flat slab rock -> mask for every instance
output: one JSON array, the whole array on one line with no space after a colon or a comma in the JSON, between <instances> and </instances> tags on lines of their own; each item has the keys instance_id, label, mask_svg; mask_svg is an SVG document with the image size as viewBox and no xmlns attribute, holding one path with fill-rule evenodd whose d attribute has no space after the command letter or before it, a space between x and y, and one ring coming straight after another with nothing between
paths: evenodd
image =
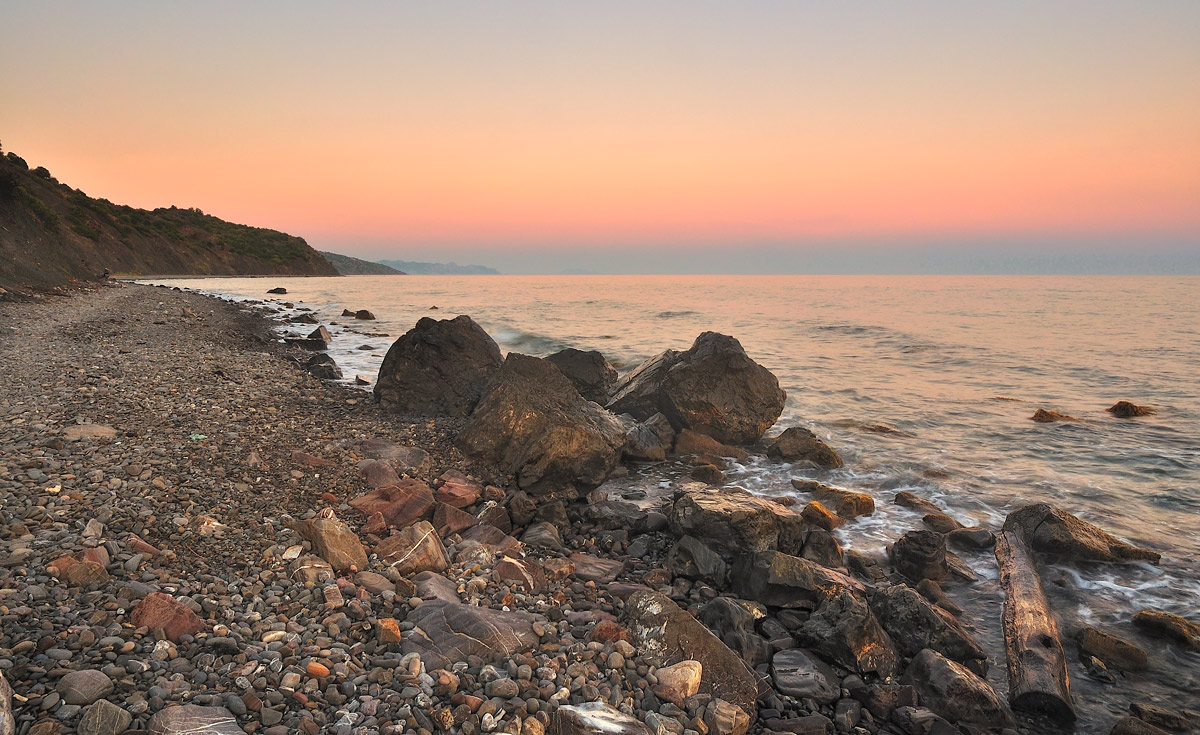
<instances>
[{"instance_id":1,"label":"flat slab rock","mask_svg":"<svg viewBox=\"0 0 1200 735\"><path fill-rule=\"evenodd\" d=\"M194 705L181 705L168 707L158 712L149 720L148 729L150 735L245 735L231 711L223 707L209 707Z\"/></svg>"},{"instance_id":2,"label":"flat slab rock","mask_svg":"<svg viewBox=\"0 0 1200 735\"><path fill-rule=\"evenodd\" d=\"M799 699L810 698L822 704L827 704L837 701L841 695L840 681L833 669L803 649L795 648L778 651L771 661L772 676L776 687L783 694Z\"/></svg>"},{"instance_id":3,"label":"flat slab rock","mask_svg":"<svg viewBox=\"0 0 1200 735\"><path fill-rule=\"evenodd\" d=\"M575 576L585 581L590 581L598 583L609 583L614 581L618 575L625 570L625 562L618 560L612 560L581 553L570 554L570 560L575 566Z\"/></svg>"},{"instance_id":4,"label":"flat slab rock","mask_svg":"<svg viewBox=\"0 0 1200 735\"><path fill-rule=\"evenodd\" d=\"M650 735L650 731L646 725L634 717L601 702L589 702L578 705L559 707L554 713L549 730L550 735Z\"/></svg>"},{"instance_id":5,"label":"flat slab rock","mask_svg":"<svg viewBox=\"0 0 1200 735\"><path fill-rule=\"evenodd\" d=\"M473 655L482 656L501 654L507 656L524 651L537 644L540 638L533 630L535 616L522 612L510 612L478 607L442 600L429 600L420 605L407 617L416 627L403 639L402 648L403 653L418 653L429 668L446 668Z\"/></svg>"}]
</instances>

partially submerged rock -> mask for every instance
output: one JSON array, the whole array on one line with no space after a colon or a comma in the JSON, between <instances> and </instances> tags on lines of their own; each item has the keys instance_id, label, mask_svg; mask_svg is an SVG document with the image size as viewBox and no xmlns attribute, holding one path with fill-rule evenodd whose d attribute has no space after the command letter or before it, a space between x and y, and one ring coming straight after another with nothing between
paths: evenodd
<instances>
[{"instance_id":1,"label":"partially submerged rock","mask_svg":"<svg viewBox=\"0 0 1200 735\"><path fill-rule=\"evenodd\" d=\"M1119 418L1130 418L1151 415L1157 412L1154 408L1147 406L1140 406L1124 400L1120 400L1106 410L1110 413Z\"/></svg>"},{"instance_id":2,"label":"partially submerged rock","mask_svg":"<svg viewBox=\"0 0 1200 735\"><path fill-rule=\"evenodd\" d=\"M401 414L447 416L464 416L469 414L478 402L484 387L502 364L499 346L469 316L463 315L450 320L435 320L425 316L413 328L394 342L383 360L374 389L375 398L386 410Z\"/></svg>"},{"instance_id":3,"label":"partially submerged rock","mask_svg":"<svg viewBox=\"0 0 1200 735\"><path fill-rule=\"evenodd\" d=\"M1147 633L1154 636L1168 639L1180 644L1194 651L1200 651L1200 625L1178 615L1158 611L1142 610L1133 616L1133 624Z\"/></svg>"},{"instance_id":4,"label":"partially submerged rock","mask_svg":"<svg viewBox=\"0 0 1200 735\"><path fill-rule=\"evenodd\" d=\"M1073 560L1111 562L1146 561L1157 564L1161 558L1159 553L1133 546L1115 537L1098 527L1047 503L1037 503L1021 507L1009 514L1004 523L1004 530L1017 529L1022 530L1035 550L1062 556Z\"/></svg>"},{"instance_id":5,"label":"partially submerged rock","mask_svg":"<svg viewBox=\"0 0 1200 735\"><path fill-rule=\"evenodd\" d=\"M839 454L810 430L804 427L790 427L777 437L767 449L767 456L791 461L808 461L824 469L832 469L842 467L844 463Z\"/></svg>"},{"instance_id":6,"label":"partially submerged rock","mask_svg":"<svg viewBox=\"0 0 1200 735\"><path fill-rule=\"evenodd\" d=\"M633 593L626 602L623 613L623 621L632 635L634 644L648 658L660 667L688 660L699 661L703 670L700 691L728 701L739 707L751 717L755 717L757 712L758 683L755 674L746 666L745 662L693 616L669 598L655 591L646 590Z\"/></svg>"},{"instance_id":7,"label":"partially submerged rock","mask_svg":"<svg viewBox=\"0 0 1200 735\"><path fill-rule=\"evenodd\" d=\"M1115 635L1088 626L1081 629L1076 637L1079 647L1081 659L1086 661L1090 657L1095 657L1109 667L1127 671L1142 671L1149 667L1148 653L1136 645Z\"/></svg>"},{"instance_id":8,"label":"partially submerged rock","mask_svg":"<svg viewBox=\"0 0 1200 735\"><path fill-rule=\"evenodd\" d=\"M793 488L800 492L810 493L818 500L832 510L843 519L848 520L861 516L874 514L875 508L874 499L868 494L827 485L814 481L794 477L791 481Z\"/></svg>"},{"instance_id":9,"label":"partially submerged rock","mask_svg":"<svg viewBox=\"0 0 1200 735\"><path fill-rule=\"evenodd\" d=\"M509 354L458 437L457 445L469 458L496 466L515 476L518 487L531 495L543 495L576 497L601 484L618 462L626 437L619 421L596 403L584 400L557 368L543 360L514 353Z\"/></svg>"},{"instance_id":10,"label":"partially submerged rock","mask_svg":"<svg viewBox=\"0 0 1200 735\"><path fill-rule=\"evenodd\" d=\"M890 550L890 559L895 570L914 583L927 579L935 581L944 580L949 574L949 567L947 563L945 539L943 535L930 530L921 529L907 532L897 539Z\"/></svg>"},{"instance_id":11,"label":"partially submerged rock","mask_svg":"<svg viewBox=\"0 0 1200 735\"><path fill-rule=\"evenodd\" d=\"M625 377L615 388L608 407L616 413L630 413L640 421L660 412L667 416L675 430L690 429L712 437L725 444L742 445L753 443L776 421L782 411L786 395L771 372L748 357L736 338L711 332L705 332L698 336L691 348L683 352L669 350L644 362Z\"/></svg>"},{"instance_id":12,"label":"partially submerged rock","mask_svg":"<svg viewBox=\"0 0 1200 735\"><path fill-rule=\"evenodd\" d=\"M584 351L573 348L567 348L549 355L545 359L557 367L585 399L602 404L606 403L610 392L617 380L617 371L604 357L599 351Z\"/></svg>"},{"instance_id":13,"label":"partially submerged rock","mask_svg":"<svg viewBox=\"0 0 1200 735\"><path fill-rule=\"evenodd\" d=\"M320 353L311 357L305 364L305 370L318 379L327 380L341 380L343 376L342 372L332 357L325 353Z\"/></svg>"},{"instance_id":14,"label":"partially submerged rock","mask_svg":"<svg viewBox=\"0 0 1200 735\"><path fill-rule=\"evenodd\" d=\"M1072 416L1054 411L1038 408L1031 417L1032 421L1040 423L1074 422L1079 420Z\"/></svg>"}]
</instances>

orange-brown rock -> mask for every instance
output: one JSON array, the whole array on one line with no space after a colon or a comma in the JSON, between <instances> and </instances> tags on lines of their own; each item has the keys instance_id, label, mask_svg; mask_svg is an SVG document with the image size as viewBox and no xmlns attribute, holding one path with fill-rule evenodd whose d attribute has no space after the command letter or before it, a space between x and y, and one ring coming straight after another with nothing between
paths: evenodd
<instances>
[{"instance_id":1,"label":"orange-brown rock","mask_svg":"<svg viewBox=\"0 0 1200 735\"><path fill-rule=\"evenodd\" d=\"M203 628L203 624L197 614L185 605L169 595L161 592L148 594L135 608L130 619L135 626L148 628L152 631L161 628L168 639L178 642L183 635L193 635Z\"/></svg>"},{"instance_id":2,"label":"orange-brown rock","mask_svg":"<svg viewBox=\"0 0 1200 735\"><path fill-rule=\"evenodd\" d=\"M405 478L395 485L381 487L350 501L350 505L369 516L377 512L381 513L388 526L395 528L402 528L420 520L428 519L434 508L434 498L429 486L418 480Z\"/></svg>"},{"instance_id":3,"label":"orange-brown rock","mask_svg":"<svg viewBox=\"0 0 1200 735\"><path fill-rule=\"evenodd\" d=\"M677 434L675 441L674 450L677 454L692 455L708 455L731 458L743 462L749 458L746 451L737 447L727 445L709 436L685 428Z\"/></svg>"}]
</instances>

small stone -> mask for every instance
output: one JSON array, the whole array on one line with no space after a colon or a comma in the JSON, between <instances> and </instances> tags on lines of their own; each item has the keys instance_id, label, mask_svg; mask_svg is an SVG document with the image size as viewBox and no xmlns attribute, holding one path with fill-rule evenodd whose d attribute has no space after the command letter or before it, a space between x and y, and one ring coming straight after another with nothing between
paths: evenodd
<instances>
[{"instance_id":1,"label":"small stone","mask_svg":"<svg viewBox=\"0 0 1200 735\"><path fill-rule=\"evenodd\" d=\"M77 726L77 735L118 735L128 728L132 720L132 715L121 707L106 700L101 699L88 707Z\"/></svg>"},{"instance_id":2,"label":"small stone","mask_svg":"<svg viewBox=\"0 0 1200 735\"><path fill-rule=\"evenodd\" d=\"M76 705L88 705L112 692L114 688L114 684L110 678L101 671L85 669L68 673L59 680L56 689L66 703Z\"/></svg>"},{"instance_id":3,"label":"small stone","mask_svg":"<svg viewBox=\"0 0 1200 735\"><path fill-rule=\"evenodd\" d=\"M306 667L306 672L311 676L317 678L324 678L330 676L330 671L328 667L316 661L310 661Z\"/></svg>"}]
</instances>

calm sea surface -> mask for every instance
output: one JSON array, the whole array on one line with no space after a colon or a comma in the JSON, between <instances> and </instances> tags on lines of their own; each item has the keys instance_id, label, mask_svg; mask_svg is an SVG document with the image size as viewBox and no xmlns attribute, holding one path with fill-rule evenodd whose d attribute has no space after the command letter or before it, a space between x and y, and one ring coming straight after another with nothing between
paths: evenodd
<instances>
[{"instance_id":1,"label":"calm sea surface","mask_svg":"<svg viewBox=\"0 0 1200 735\"><path fill-rule=\"evenodd\" d=\"M1064 566L1047 569L1045 583L1067 637L1080 625L1093 624L1136 639L1128 620L1143 607L1172 611L1200 622L1200 277L529 276L395 277L204 279L161 281L239 299L266 299L268 287L286 286L285 300L314 310L335 336L332 353L351 381L356 373L373 380L389 344L423 316L470 315L507 350L542 356L568 346L602 351L622 371L667 348L685 349L702 330L736 335L751 357L775 372L789 397L777 429L801 423L826 438L846 459L846 468L824 472L758 459L732 472L732 482L767 495L792 494L788 480L797 475L870 492L880 511L838 531L844 545L878 553L905 529L921 527L918 514L890 504L894 492L905 488L945 506L960 521L998 528L1008 510L1027 502L1047 500L1165 557L1161 566ZM1083 712L1080 731L1091 732L1136 698L1161 697L1163 703L1200 708L1200 656L1138 638L1152 653L1153 669L1112 686L1089 681L1067 641L1072 677ZM995 563L990 554L963 555L983 581L957 594L968 621L993 655L992 683L1005 687ZM1155 406L1156 416L1118 420L1103 410L1119 399ZM1040 407L1079 417L1076 423L1037 424L1029 418ZM660 467L633 474L622 486L663 482L673 468ZM340 317L343 308L372 310L379 321L361 322ZM895 434L872 431L878 423L896 428Z\"/></svg>"}]
</instances>

